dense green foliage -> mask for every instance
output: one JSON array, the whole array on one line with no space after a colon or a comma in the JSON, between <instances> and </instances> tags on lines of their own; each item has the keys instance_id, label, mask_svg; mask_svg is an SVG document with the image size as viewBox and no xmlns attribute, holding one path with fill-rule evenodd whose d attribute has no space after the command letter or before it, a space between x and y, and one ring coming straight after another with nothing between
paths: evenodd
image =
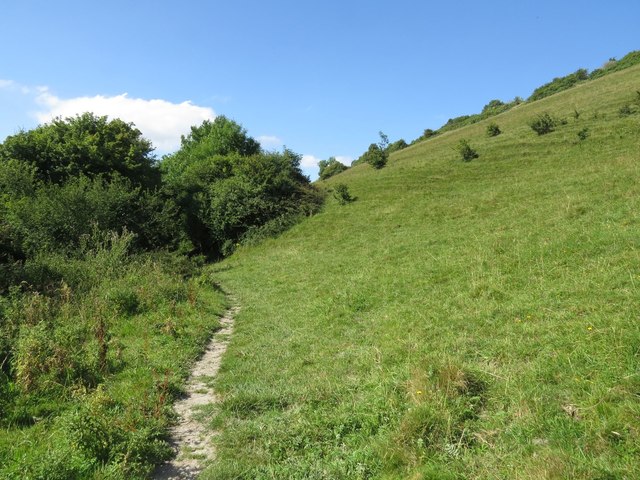
<instances>
[{"instance_id":1,"label":"dense green foliage","mask_svg":"<svg viewBox=\"0 0 640 480\"><path fill-rule=\"evenodd\" d=\"M583 480L640 478L639 377L640 242L638 238L640 122L637 114L620 117L617 111L634 96L640 81L640 65L516 108L500 115L501 136L488 138L485 129L491 119L436 137L391 155L384 170L360 164L325 182L328 188L343 182L359 200L344 207L334 202L278 239L240 251L214 267L221 280L250 308L242 311L217 384L222 403L210 411L217 430L217 459L202 479L307 478L372 479L570 479ZM553 132L540 136L530 129L529 120L545 112L556 119L571 118L575 108L580 116L558 124ZM463 137L482 154L476 161L461 163L455 147ZM590 135L582 142L577 135L586 127Z\"/></svg>"},{"instance_id":2,"label":"dense green foliage","mask_svg":"<svg viewBox=\"0 0 640 480\"><path fill-rule=\"evenodd\" d=\"M197 269L185 259L164 255L132 255L131 250L133 235L125 231L122 235L95 232L71 258L61 253L42 254L25 262L26 277L45 287L37 291L34 286L12 287L10 293L0 298L0 428L0 478L66 479L75 478L145 478L156 464L172 455L165 438L171 418L170 404L180 392L188 367L217 325L216 318L223 306L221 295L215 292L208 277L196 275Z\"/></svg>"},{"instance_id":3,"label":"dense green foliage","mask_svg":"<svg viewBox=\"0 0 640 480\"><path fill-rule=\"evenodd\" d=\"M640 63L640 51L632 51L619 60L612 59L601 68L592 71L589 75L590 79L594 79L631 67Z\"/></svg>"},{"instance_id":4,"label":"dense green foliage","mask_svg":"<svg viewBox=\"0 0 640 480\"><path fill-rule=\"evenodd\" d=\"M348 169L348 167L335 159L335 157L331 157L326 160L321 160L318 165L319 165L319 177L321 180L325 180L344 171Z\"/></svg>"},{"instance_id":5,"label":"dense green foliage","mask_svg":"<svg viewBox=\"0 0 640 480\"><path fill-rule=\"evenodd\" d=\"M338 183L333 188L333 196L337 201L341 205L345 205L355 200L352 196L347 185L342 183Z\"/></svg>"},{"instance_id":6,"label":"dense green foliage","mask_svg":"<svg viewBox=\"0 0 640 480\"><path fill-rule=\"evenodd\" d=\"M379 132L380 142L370 144L369 149L351 164L356 165L366 163L370 165L377 170L382 169L387 163L389 155L389 146L390 146L388 138L382 131Z\"/></svg>"},{"instance_id":7,"label":"dense green foliage","mask_svg":"<svg viewBox=\"0 0 640 480\"><path fill-rule=\"evenodd\" d=\"M404 139L400 139L396 141L389 144L386 150L390 154L401 150L407 147L408 147L408 145Z\"/></svg>"},{"instance_id":8,"label":"dense green foliage","mask_svg":"<svg viewBox=\"0 0 640 480\"><path fill-rule=\"evenodd\" d=\"M151 145L133 125L89 114L58 120L7 138L0 146L0 429L0 478L62 479L79 478L146 478L155 464L171 456L166 437L172 414L169 406L179 393L189 367L214 329L225 300L199 265L200 257L187 258L184 253L228 254L242 240L255 244L292 226L298 217L318 211L323 198L299 169L300 156L286 150L282 153L266 152L236 123L221 117L193 128L177 153L165 159L160 169L151 155Z\"/></svg>"},{"instance_id":9,"label":"dense green foliage","mask_svg":"<svg viewBox=\"0 0 640 480\"><path fill-rule=\"evenodd\" d=\"M558 123L556 119L551 116L548 112L546 112L537 115L529 124L532 130L533 130L539 135L544 135L553 132Z\"/></svg>"},{"instance_id":10,"label":"dense green foliage","mask_svg":"<svg viewBox=\"0 0 640 480\"><path fill-rule=\"evenodd\" d=\"M81 175L92 177L101 176L109 178L121 176L130 180L132 184L150 187L157 185L159 181L159 173L155 166L151 153L153 149L151 143L142 137L141 132L134 127L118 119L109 121L106 117L98 117L89 113L64 120L59 118L29 131L23 131L6 139L0 146L0 160L14 159L34 166L39 179L52 183L60 184L71 178Z\"/></svg>"},{"instance_id":11,"label":"dense green foliage","mask_svg":"<svg viewBox=\"0 0 640 480\"><path fill-rule=\"evenodd\" d=\"M535 89L528 100L531 101L539 100L546 97L572 87L579 83L589 79L588 71L585 69L580 69L575 72L566 76L555 78L550 82Z\"/></svg>"},{"instance_id":12,"label":"dense green foliage","mask_svg":"<svg viewBox=\"0 0 640 480\"><path fill-rule=\"evenodd\" d=\"M490 137L494 137L499 135L502 133L498 125L494 122L493 122L489 124L488 123L486 131L488 136Z\"/></svg>"},{"instance_id":13,"label":"dense green foliage","mask_svg":"<svg viewBox=\"0 0 640 480\"><path fill-rule=\"evenodd\" d=\"M463 162L469 162L479 157L479 153L471 147L467 139L461 139L456 147L458 151Z\"/></svg>"},{"instance_id":14,"label":"dense green foliage","mask_svg":"<svg viewBox=\"0 0 640 480\"><path fill-rule=\"evenodd\" d=\"M290 225L282 218L312 214L318 210L323 198L300 169L301 156L287 149L282 152L263 152L257 142L246 134L245 130L233 121L220 116L212 122L206 121L199 127L193 127L189 136L183 137L181 150L164 158L161 164L166 191L179 205L183 214L182 225L195 249L212 257L227 255L247 236L255 239L256 231L266 225Z\"/></svg>"}]
</instances>

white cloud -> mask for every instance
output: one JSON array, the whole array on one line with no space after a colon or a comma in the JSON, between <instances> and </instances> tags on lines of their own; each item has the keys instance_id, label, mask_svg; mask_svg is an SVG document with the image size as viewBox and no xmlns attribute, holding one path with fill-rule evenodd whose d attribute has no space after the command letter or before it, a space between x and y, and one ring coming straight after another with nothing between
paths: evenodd
<instances>
[{"instance_id":1,"label":"white cloud","mask_svg":"<svg viewBox=\"0 0 640 480\"><path fill-rule=\"evenodd\" d=\"M65 118L88 112L101 116L107 116L112 119L119 118L127 122L132 122L142 133L144 137L150 140L159 152L166 153L176 150L180 145L180 136L189 132L190 126L201 124L205 120L215 119L215 113L211 108L198 106L188 101L180 103L174 103L160 99L152 99L130 98L126 93L114 96L97 95L92 97L80 97L65 99L60 98L54 95L46 88L39 88L36 101L43 109L35 114L39 122L47 122L57 117Z\"/></svg>"},{"instance_id":2,"label":"white cloud","mask_svg":"<svg viewBox=\"0 0 640 480\"><path fill-rule=\"evenodd\" d=\"M302 168L309 169L318 167L318 165L320 159L312 155L306 154L302 156L301 163L300 162Z\"/></svg>"},{"instance_id":3,"label":"white cloud","mask_svg":"<svg viewBox=\"0 0 640 480\"><path fill-rule=\"evenodd\" d=\"M279 147L283 145L283 141L279 137L275 136L267 135L262 135L257 137L257 139L260 143L262 147L269 148Z\"/></svg>"},{"instance_id":4,"label":"white cloud","mask_svg":"<svg viewBox=\"0 0 640 480\"><path fill-rule=\"evenodd\" d=\"M28 95L46 90L46 87L36 87L34 88L20 84L12 80L0 79L0 88L12 92L18 92L24 95Z\"/></svg>"}]
</instances>

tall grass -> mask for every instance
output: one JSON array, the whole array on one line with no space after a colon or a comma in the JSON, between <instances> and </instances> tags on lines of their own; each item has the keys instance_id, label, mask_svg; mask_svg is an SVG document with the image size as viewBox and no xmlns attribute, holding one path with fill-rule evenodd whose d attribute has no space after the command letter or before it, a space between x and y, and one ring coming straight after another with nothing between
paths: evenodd
<instances>
[{"instance_id":1,"label":"tall grass","mask_svg":"<svg viewBox=\"0 0 640 480\"><path fill-rule=\"evenodd\" d=\"M146 478L155 464L172 455L167 443L167 428L172 420L171 401L179 395L190 364L202 350L208 337L218 325L217 318L224 306L224 298L213 286L211 278L199 272L199 267L185 259L167 254L129 254L132 235L125 231L122 235L97 233L84 240L82 252L72 258L57 254L42 254L25 264L26 281L3 300L0 309L3 336L1 390L0 478L64 479L81 478Z\"/></svg>"}]
</instances>

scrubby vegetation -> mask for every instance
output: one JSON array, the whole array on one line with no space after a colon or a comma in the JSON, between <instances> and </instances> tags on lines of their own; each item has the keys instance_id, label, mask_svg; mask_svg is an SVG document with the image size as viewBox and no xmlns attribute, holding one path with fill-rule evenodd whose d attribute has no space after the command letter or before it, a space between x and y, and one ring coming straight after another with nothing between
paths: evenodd
<instances>
[{"instance_id":1,"label":"scrubby vegetation","mask_svg":"<svg viewBox=\"0 0 640 480\"><path fill-rule=\"evenodd\" d=\"M469 162L479 157L479 153L471 147L467 139L461 139L456 148L459 153L461 158L463 162Z\"/></svg>"},{"instance_id":2,"label":"scrubby vegetation","mask_svg":"<svg viewBox=\"0 0 640 480\"><path fill-rule=\"evenodd\" d=\"M539 135L544 135L553 132L558 123L559 122L548 113L546 112L536 116L536 118L529 122L529 126Z\"/></svg>"},{"instance_id":3,"label":"scrubby vegetation","mask_svg":"<svg viewBox=\"0 0 640 480\"><path fill-rule=\"evenodd\" d=\"M366 163L370 165L377 170L384 168L388 160L389 154L389 139L381 130L379 134L380 139L378 143L374 143L370 144L369 149L351 164L356 165Z\"/></svg>"},{"instance_id":4,"label":"scrubby vegetation","mask_svg":"<svg viewBox=\"0 0 640 480\"><path fill-rule=\"evenodd\" d=\"M535 89L526 102L530 103L571 88L577 85L636 65L640 63L640 51L632 51L620 60L611 59L601 68L594 70L590 73L585 69L579 69L574 73L561 77L555 78L550 82ZM477 123L483 120L508 111L526 101L517 96L513 101L504 103L500 100L491 100L483 109L481 113L461 116L450 119L437 130L426 129L423 135L414 140L412 144L420 142L445 132L454 130Z\"/></svg>"},{"instance_id":5,"label":"scrubby vegetation","mask_svg":"<svg viewBox=\"0 0 640 480\"><path fill-rule=\"evenodd\" d=\"M177 152L157 161L150 144L133 125L88 114L56 121L7 138L0 147L0 478L51 479L97 478L122 479L146 478L158 462L170 457L166 434L172 420L171 403L180 393L191 362L198 356L227 304L219 280L246 306L216 382L221 404L203 412L222 433L216 437L218 458L202 478L523 478L637 478L640 331L637 324L639 271L637 157L640 135L637 51L588 75L581 71L542 87L537 94L557 93L542 102L492 100L479 115L455 118L438 131L424 131L429 141L408 148L403 139L390 144L384 133L349 170L326 160L322 185L333 197L321 212L323 196L299 170L300 156L291 151L267 152L238 124L222 116L192 128ZM302 217L308 218L276 240L262 241L292 227ZM489 120L500 113L500 126Z\"/></svg>"},{"instance_id":6,"label":"scrubby vegetation","mask_svg":"<svg viewBox=\"0 0 640 480\"><path fill-rule=\"evenodd\" d=\"M348 167L335 159L335 157L331 157L327 160L321 160L319 163L319 177L321 180L325 180L339 173L348 169Z\"/></svg>"},{"instance_id":7,"label":"scrubby vegetation","mask_svg":"<svg viewBox=\"0 0 640 480\"><path fill-rule=\"evenodd\" d=\"M498 125L494 122L493 122L486 126L487 127L486 131L488 136L490 137L494 137L499 135L502 133Z\"/></svg>"},{"instance_id":8,"label":"scrubby vegetation","mask_svg":"<svg viewBox=\"0 0 640 480\"><path fill-rule=\"evenodd\" d=\"M342 183L338 183L333 188L333 195L340 205L345 205L354 201L354 199L351 194L347 185Z\"/></svg>"},{"instance_id":9,"label":"scrubby vegetation","mask_svg":"<svg viewBox=\"0 0 640 480\"><path fill-rule=\"evenodd\" d=\"M146 478L155 464L171 456L166 437L171 418L171 402L179 394L188 369L215 328L227 301L202 267L205 257L218 258L231 252L239 242L256 243L291 226L297 218L317 211L323 198L299 169L300 156L290 151L266 152L236 123L223 117L192 128L178 152L157 163L151 145L133 125L87 113L73 118L61 119L9 137L0 146L0 428L0 478L62 479L79 478Z\"/></svg>"}]
</instances>

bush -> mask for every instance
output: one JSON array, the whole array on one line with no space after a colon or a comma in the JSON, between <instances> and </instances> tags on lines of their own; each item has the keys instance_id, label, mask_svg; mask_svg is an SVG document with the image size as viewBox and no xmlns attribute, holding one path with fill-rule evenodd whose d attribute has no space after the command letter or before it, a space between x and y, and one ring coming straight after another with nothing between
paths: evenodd
<instances>
[{"instance_id":1,"label":"bush","mask_svg":"<svg viewBox=\"0 0 640 480\"><path fill-rule=\"evenodd\" d=\"M547 134L554 131L557 124L557 121L547 113L539 115L529 124L532 129L539 135Z\"/></svg>"},{"instance_id":2,"label":"bush","mask_svg":"<svg viewBox=\"0 0 640 480\"><path fill-rule=\"evenodd\" d=\"M331 157L327 160L321 160L319 163L319 176L321 180L325 180L344 171L348 169L348 167L335 159L335 157Z\"/></svg>"},{"instance_id":3,"label":"bush","mask_svg":"<svg viewBox=\"0 0 640 480\"><path fill-rule=\"evenodd\" d=\"M629 104L624 104L619 110L619 116L623 117L626 116L632 115L634 112L634 111Z\"/></svg>"},{"instance_id":4,"label":"bush","mask_svg":"<svg viewBox=\"0 0 640 480\"><path fill-rule=\"evenodd\" d=\"M467 140L463 138L459 143L457 147L458 152L460 153L461 157L464 162L469 162L479 157L479 154L472 148Z\"/></svg>"},{"instance_id":5,"label":"bush","mask_svg":"<svg viewBox=\"0 0 640 480\"><path fill-rule=\"evenodd\" d=\"M426 129L425 129L422 136L421 135L421 139L427 139L432 137L438 134L438 132L428 128Z\"/></svg>"},{"instance_id":6,"label":"bush","mask_svg":"<svg viewBox=\"0 0 640 480\"><path fill-rule=\"evenodd\" d=\"M581 141L583 141L587 139L589 135L589 130L588 128L584 128L578 132L577 133L578 139Z\"/></svg>"},{"instance_id":7,"label":"bush","mask_svg":"<svg viewBox=\"0 0 640 480\"><path fill-rule=\"evenodd\" d=\"M494 137L499 135L502 133L499 127L496 123L490 123L487 127L487 135L490 137Z\"/></svg>"},{"instance_id":8,"label":"bush","mask_svg":"<svg viewBox=\"0 0 640 480\"><path fill-rule=\"evenodd\" d=\"M528 100L533 101L538 100L559 92L570 88L579 83L589 79L588 71L584 69L580 69L573 73L563 77L555 78L550 82L540 87L536 88Z\"/></svg>"},{"instance_id":9,"label":"bush","mask_svg":"<svg viewBox=\"0 0 640 480\"><path fill-rule=\"evenodd\" d=\"M65 119L56 118L51 123L39 126L31 131L23 131L8 137L0 146L0 160L14 159L31 165L37 168L37 175L42 180L58 184L81 175L91 177L100 176L108 178L125 177L134 185L152 187L157 186L160 179L159 172L152 155L153 147L133 125L118 119L111 120L88 113Z\"/></svg>"},{"instance_id":10,"label":"bush","mask_svg":"<svg viewBox=\"0 0 640 480\"><path fill-rule=\"evenodd\" d=\"M387 136L383 132L379 132L380 138L380 142L376 144L372 143L369 147L367 151L354 161L352 162L352 166L361 164L362 163L368 163L376 169L381 169L386 165L389 154L389 141Z\"/></svg>"},{"instance_id":11,"label":"bush","mask_svg":"<svg viewBox=\"0 0 640 480\"><path fill-rule=\"evenodd\" d=\"M387 147L387 151L388 153L392 153L403 149L407 147L408 145L404 139L401 139L397 141L392 143Z\"/></svg>"},{"instance_id":12,"label":"bush","mask_svg":"<svg viewBox=\"0 0 640 480\"><path fill-rule=\"evenodd\" d=\"M340 205L345 205L355 200L351 195L349 191L348 186L345 184L340 183L335 186L333 191L333 195Z\"/></svg>"},{"instance_id":13,"label":"bush","mask_svg":"<svg viewBox=\"0 0 640 480\"><path fill-rule=\"evenodd\" d=\"M377 144L371 144L366 154L366 162L370 164L373 168L378 169L383 168L386 164L388 159L388 155L386 151L382 150Z\"/></svg>"}]
</instances>

